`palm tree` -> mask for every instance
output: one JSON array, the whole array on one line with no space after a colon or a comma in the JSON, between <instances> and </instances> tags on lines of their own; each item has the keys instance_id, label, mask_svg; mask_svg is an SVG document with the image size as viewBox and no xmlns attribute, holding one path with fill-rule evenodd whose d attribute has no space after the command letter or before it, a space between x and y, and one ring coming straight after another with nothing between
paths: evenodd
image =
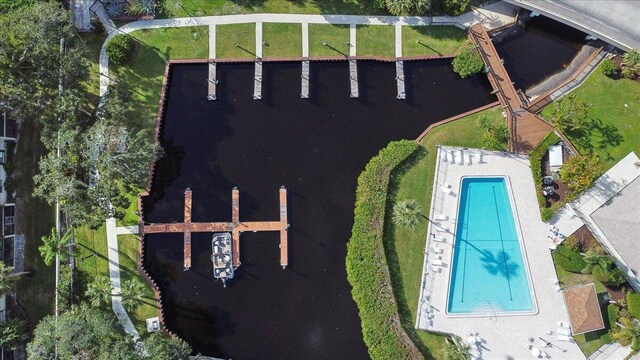
<instances>
[{"instance_id":1,"label":"palm tree","mask_svg":"<svg viewBox=\"0 0 640 360\"><path fill-rule=\"evenodd\" d=\"M633 350L640 350L640 320L636 319L626 318L621 318L620 320L621 324L619 332L614 333L613 336L621 345L626 346L630 345Z\"/></svg>"},{"instance_id":2,"label":"palm tree","mask_svg":"<svg viewBox=\"0 0 640 360\"><path fill-rule=\"evenodd\" d=\"M144 300L145 286L138 278L134 278L129 280L124 281L121 288L122 304L126 311L131 312L135 310Z\"/></svg>"},{"instance_id":3,"label":"palm tree","mask_svg":"<svg viewBox=\"0 0 640 360\"><path fill-rule=\"evenodd\" d=\"M0 261L0 295L6 294L14 290L16 284L23 276L28 274L28 272L21 272L15 273L13 267L5 265L4 261Z\"/></svg>"},{"instance_id":4,"label":"palm tree","mask_svg":"<svg viewBox=\"0 0 640 360\"><path fill-rule=\"evenodd\" d=\"M595 272L606 272L610 267L613 262L613 257L609 255L604 254L600 254L592 250L588 250L584 257L584 260L586 264L585 268L581 272L584 274L591 274L596 268L600 268Z\"/></svg>"},{"instance_id":5,"label":"palm tree","mask_svg":"<svg viewBox=\"0 0 640 360\"><path fill-rule=\"evenodd\" d=\"M443 358L446 360L466 360L470 359L470 347L462 342L460 338L456 336L452 336L451 338L445 338L445 343L443 349Z\"/></svg>"},{"instance_id":6,"label":"palm tree","mask_svg":"<svg viewBox=\"0 0 640 360\"><path fill-rule=\"evenodd\" d=\"M68 257L73 255L70 249L72 242L72 229L69 229L61 238L58 229L55 227L51 229L51 235L42 237L43 244L38 249L46 266L51 266L55 262L55 288L56 292L55 297L55 313L57 317L59 311L58 304L59 303L58 298L59 293L58 289L60 274L60 263L61 259L67 260Z\"/></svg>"},{"instance_id":7,"label":"palm tree","mask_svg":"<svg viewBox=\"0 0 640 360\"><path fill-rule=\"evenodd\" d=\"M112 288L110 279L104 276L99 276L94 279L94 281L88 284L87 290L85 294L89 299L91 305L95 307L99 307L104 304L108 304L110 302L112 294Z\"/></svg>"},{"instance_id":8,"label":"palm tree","mask_svg":"<svg viewBox=\"0 0 640 360\"><path fill-rule=\"evenodd\" d=\"M409 199L396 203L393 207L392 221L395 225L404 227L413 228L421 221L422 217L422 211L420 207L415 200Z\"/></svg>"},{"instance_id":9,"label":"palm tree","mask_svg":"<svg viewBox=\"0 0 640 360\"><path fill-rule=\"evenodd\" d=\"M5 347L11 350L14 350L22 343L29 339L29 334L27 330L27 324L25 320L17 318L12 318L0 325L0 348Z\"/></svg>"},{"instance_id":10,"label":"palm tree","mask_svg":"<svg viewBox=\"0 0 640 360\"><path fill-rule=\"evenodd\" d=\"M43 244L38 248L41 255L46 266L51 266L54 262L57 256L63 261L73 254L69 249L72 238L72 232L70 228L61 238L55 228L52 228L49 236L42 237Z\"/></svg>"}]
</instances>

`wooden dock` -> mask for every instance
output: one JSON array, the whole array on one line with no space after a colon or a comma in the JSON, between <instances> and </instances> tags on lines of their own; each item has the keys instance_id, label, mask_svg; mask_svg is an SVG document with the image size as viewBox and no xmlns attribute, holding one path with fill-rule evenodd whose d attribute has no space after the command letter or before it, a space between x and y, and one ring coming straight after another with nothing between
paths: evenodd
<instances>
[{"instance_id":1,"label":"wooden dock","mask_svg":"<svg viewBox=\"0 0 640 360\"><path fill-rule=\"evenodd\" d=\"M265 231L280 231L280 264L284 269L288 264L288 236L287 231L289 227L287 215L287 190L282 186L279 191L280 208L280 221L272 221L240 222L239 192L237 188L232 189L232 222L201 222L196 223L192 222L192 191L189 189L185 189L184 221L180 223L144 224L144 234L165 233L183 233L184 239L184 269L188 271L191 266L191 233L195 232L200 233L231 232L233 241L232 248L232 263L235 268L239 267L241 263L240 258L240 236L242 232L248 231L252 232Z\"/></svg>"},{"instance_id":2,"label":"wooden dock","mask_svg":"<svg viewBox=\"0 0 640 360\"><path fill-rule=\"evenodd\" d=\"M469 34L477 46L487 68L487 76L499 99L505 112L507 120L507 125L510 129L509 150L513 152L528 153L549 133L553 131L553 127L543 119L527 110L528 105L520 96L508 74L488 34L481 23L469 27Z\"/></svg>"},{"instance_id":3,"label":"wooden dock","mask_svg":"<svg viewBox=\"0 0 640 360\"><path fill-rule=\"evenodd\" d=\"M253 99L258 100L262 99L262 84L263 64L261 59L257 59L255 63L254 87L254 90Z\"/></svg>"},{"instance_id":4,"label":"wooden dock","mask_svg":"<svg viewBox=\"0 0 640 360\"><path fill-rule=\"evenodd\" d=\"M208 66L208 93L207 97L210 101L217 100L217 67L215 61L209 61Z\"/></svg>"},{"instance_id":5,"label":"wooden dock","mask_svg":"<svg viewBox=\"0 0 640 360\"><path fill-rule=\"evenodd\" d=\"M397 92L397 99L406 99L405 86L404 68L403 64L403 60L397 58L396 63L396 70Z\"/></svg>"},{"instance_id":6,"label":"wooden dock","mask_svg":"<svg viewBox=\"0 0 640 360\"><path fill-rule=\"evenodd\" d=\"M304 99L308 99L309 97L309 78L310 70L309 59L307 58L303 58L302 63L301 86L301 98Z\"/></svg>"},{"instance_id":7,"label":"wooden dock","mask_svg":"<svg viewBox=\"0 0 640 360\"><path fill-rule=\"evenodd\" d=\"M358 85L357 64L355 58L350 58L349 60L350 76L350 90L351 88L350 97L352 98L356 98L359 96Z\"/></svg>"},{"instance_id":8,"label":"wooden dock","mask_svg":"<svg viewBox=\"0 0 640 360\"><path fill-rule=\"evenodd\" d=\"M284 270L288 264L288 229L289 227L287 213L287 192L285 187L281 187L279 196L280 204L280 228L286 231L280 231L280 264Z\"/></svg>"}]
</instances>

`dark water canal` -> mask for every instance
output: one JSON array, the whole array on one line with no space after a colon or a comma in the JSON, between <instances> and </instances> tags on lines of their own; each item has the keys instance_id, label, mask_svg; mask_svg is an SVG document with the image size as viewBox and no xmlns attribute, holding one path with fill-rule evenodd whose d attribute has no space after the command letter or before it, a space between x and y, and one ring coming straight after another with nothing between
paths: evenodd
<instances>
[{"instance_id":1,"label":"dark water canal","mask_svg":"<svg viewBox=\"0 0 640 360\"><path fill-rule=\"evenodd\" d=\"M495 100L487 81L479 78L459 79L452 71L448 60L405 62L407 101L396 100L395 68L393 63L358 61L360 98L349 99L349 71L347 62L311 62L310 100L300 100L300 63L264 63L263 101L252 100L254 64L219 64L219 101L207 101L207 65L175 65L170 75L170 91L161 139L167 155L158 164L144 216L146 222L180 222L183 218L183 192L186 187L193 189L193 221L231 221L231 189L236 185L240 191L240 216L243 221L279 219L278 190L282 184L288 188L289 222L289 267L283 271L279 265L279 235L275 233L243 233L241 243L241 266L227 288L212 278L211 234L193 234L193 267L183 272L182 235L147 235L143 262L162 290L167 327L190 343L196 353L238 359L267 359L368 358L356 306L351 297L345 269L346 244L351 230L357 178L370 158L392 140L416 138L430 123L479 107ZM557 69L545 69L535 75L543 77Z\"/></svg>"}]
</instances>

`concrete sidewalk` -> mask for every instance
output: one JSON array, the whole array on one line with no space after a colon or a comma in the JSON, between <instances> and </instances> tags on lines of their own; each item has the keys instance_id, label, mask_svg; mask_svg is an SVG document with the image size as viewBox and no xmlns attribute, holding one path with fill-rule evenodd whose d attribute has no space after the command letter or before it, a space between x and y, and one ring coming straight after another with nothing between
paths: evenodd
<instances>
[{"instance_id":1,"label":"concrete sidewalk","mask_svg":"<svg viewBox=\"0 0 640 360\"><path fill-rule=\"evenodd\" d=\"M495 28L514 22L518 7L502 2L495 2L483 8L475 8L474 10L456 17L427 17L405 16L376 16L354 15L319 15L297 14L251 14L195 17L166 19L142 20L129 23L113 31L109 31L109 35L102 46L99 64L100 73L108 75L108 58L106 54L106 45L112 36L120 33L124 34L143 29L153 29L175 27L206 26L212 27L219 24L260 23L301 23L305 29L311 24L358 25L436 26L441 25L451 25L464 28L481 21L486 28ZM100 76L100 96L105 94L109 85L110 79L105 76ZM303 57L305 52L304 46L308 41L307 37L303 42Z\"/></svg>"},{"instance_id":2,"label":"concrete sidewalk","mask_svg":"<svg viewBox=\"0 0 640 360\"><path fill-rule=\"evenodd\" d=\"M140 338L140 336L124 308L122 304L122 296L113 294L121 294L121 284L118 245L118 241L117 237L120 229L127 231L129 227L117 228L115 218L108 218L106 221L106 229L108 250L109 266L109 271L112 289L112 309L124 328L125 332L133 336L136 340Z\"/></svg>"}]
</instances>

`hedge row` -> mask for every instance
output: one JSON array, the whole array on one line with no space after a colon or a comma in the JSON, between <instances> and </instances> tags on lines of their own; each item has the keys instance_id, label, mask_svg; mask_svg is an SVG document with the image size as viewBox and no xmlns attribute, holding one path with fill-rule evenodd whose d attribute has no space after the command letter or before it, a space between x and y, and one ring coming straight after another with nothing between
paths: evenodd
<instances>
[{"instance_id":1,"label":"hedge row","mask_svg":"<svg viewBox=\"0 0 640 360\"><path fill-rule=\"evenodd\" d=\"M630 315L637 319L640 319L640 293L629 291L626 296L627 306L628 311Z\"/></svg>"},{"instance_id":2,"label":"hedge row","mask_svg":"<svg viewBox=\"0 0 640 360\"><path fill-rule=\"evenodd\" d=\"M348 279L352 287L352 296L358 306L364 340L368 348L371 359L419 359L423 356L402 327L398 313L398 307L393 292L391 280L383 245L383 233L388 186L391 171L418 149L419 145L413 141L405 140L391 143L369 162L358 180L353 228L351 238L348 244L346 263Z\"/></svg>"},{"instance_id":3,"label":"hedge row","mask_svg":"<svg viewBox=\"0 0 640 360\"><path fill-rule=\"evenodd\" d=\"M546 208L546 200L542 192L543 184L542 179L543 175L542 168L542 159L548 150L549 147L559 142L561 140L555 132L550 132L530 153L530 164L534 182L536 187L536 193L543 221L549 221L562 204L558 202L551 208Z\"/></svg>"}]
</instances>

